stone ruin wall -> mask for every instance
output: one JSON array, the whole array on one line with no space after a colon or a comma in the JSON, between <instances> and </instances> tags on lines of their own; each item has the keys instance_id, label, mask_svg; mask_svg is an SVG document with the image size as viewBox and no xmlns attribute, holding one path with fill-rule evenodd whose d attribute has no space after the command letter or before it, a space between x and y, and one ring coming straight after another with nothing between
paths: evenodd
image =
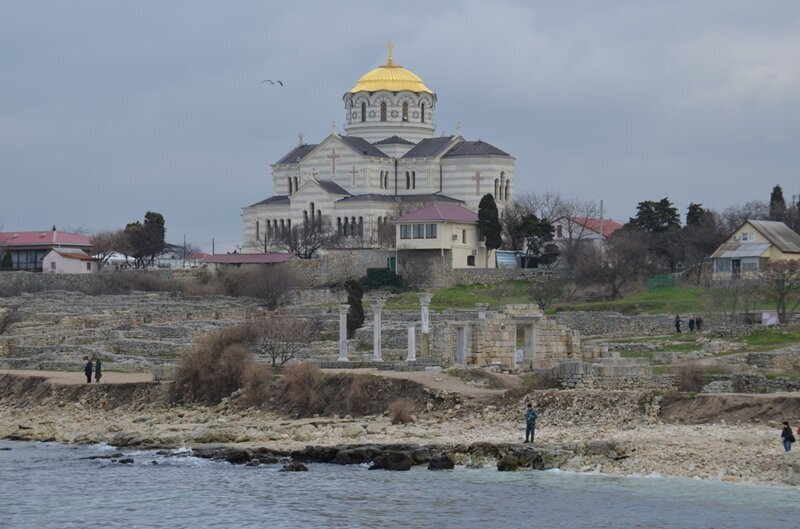
<instances>
[{"instance_id":1,"label":"stone ruin wall","mask_svg":"<svg viewBox=\"0 0 800 529\"><path fill-rule=\"evenodd\" d=\"M555 313L551 318L567 327L579 331L584 337L593 336L616 337L629 336L652 336L667 335L675 333L674 320L675 314L645 315L625 315L611 311L572 311ZM753 325L732 321L723 314L714 314L702 314L703 320L703 331L718 336L741 336L752 331ZM688 332L688 315L681 315L684 322L682 328L684 332Z\"/></svg>"}]
</instances>

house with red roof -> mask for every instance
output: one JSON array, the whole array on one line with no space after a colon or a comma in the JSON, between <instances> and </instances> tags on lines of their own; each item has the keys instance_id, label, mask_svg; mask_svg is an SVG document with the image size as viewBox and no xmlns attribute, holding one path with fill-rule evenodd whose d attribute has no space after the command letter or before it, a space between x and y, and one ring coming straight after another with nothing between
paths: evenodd
<instances>
[{"instance_id":1,"label":"house with red roof","mask_svg":"<svg viewBox=\"0 0 800 529\"><path fill-rule=\"evenodd\" d=\"M199 258L199 262L214 270L221 268L239 268L243 267L247 268L280 265L295 256L291 253L279 252L267 252L265 253L242 253L220 254L204 254Z\"/></svg>"},{"instance_id":2,"label":"house with red roof","mask_svg":"<svg viewBox=\"0 0 800 529\"><path fill-rule=\"evenodd\" d=\"M478 230L478 213L457 204L435 202L422 208L394 219L396 229L398 272L405 275L411 273L408 269L411 264L425 263L425 267L435 269L485 268L495 268L494 250L490 253L487 266L487 250L480 238Z\"/></svg>"},{"instance_id":3,"label":"house with red roof","mask_svg":"<svg viewBox=\"0 0 800 529\"><path fill-rule=\"evenodd\" d=\"M89 236L56 230L54 226L51 230L44 230L40 231L0 232L0 270L9 270L39 272L43 271L43 261L46 255L54 249L80 250L89 253L91 249L91 241Z\"/></svg>"}]
</instances>

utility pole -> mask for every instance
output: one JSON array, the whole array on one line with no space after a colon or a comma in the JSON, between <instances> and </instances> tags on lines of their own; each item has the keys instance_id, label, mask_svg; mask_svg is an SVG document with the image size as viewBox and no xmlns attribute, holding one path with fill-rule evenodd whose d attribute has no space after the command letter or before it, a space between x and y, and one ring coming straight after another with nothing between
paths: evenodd
<instances>
[{"instance_id":1,"label":"utility pole","mask_svg":"<svg viewBox=\"0 0 800 529\"><path fill-rule=\"evenodd\" d=\"M216 254L215 253L215 240L212 236L212 255Z\"/></svg>"}]
</instances>

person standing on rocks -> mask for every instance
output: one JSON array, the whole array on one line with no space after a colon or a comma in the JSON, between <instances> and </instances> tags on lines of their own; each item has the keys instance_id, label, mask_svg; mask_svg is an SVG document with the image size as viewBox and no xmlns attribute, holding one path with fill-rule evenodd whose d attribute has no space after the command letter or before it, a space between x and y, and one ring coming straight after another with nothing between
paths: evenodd
<instances>
[{"instance_id":1,"label":"person standing on rocks","mask_svg":"<svg viewBox=\"0 0 800 529\"><path fill-rule=\"evenodd\" d=\"M796 440L793 433L788 421L783 421L783 428L781 433L781 437L783 445L785 452L789 452L791 450L791 446Z\"/></svg>"},{"instance_id":2,"label":"person standing on rocks","mask_svg":"<svg viewBox=\"0 0 800 529\"><path fill-rule=\"evenodd\" d=\"M690 332L694 332L695 331L696 323L694 316L690 316L689 321L688 319L688 324Z\"/></svg>"},{"instance_id":3,"label":"person standing on rocks","mask_svg":"<svg viewBox=\"0 0 800 529\"><path fill-rule=\"evenodd\" d=\"M87 383L91 383L92 374L93 368L92 360L91 357L84 357L84 361L86 362L84 368L85 375L87 380Z\"/></svg>"},{"instance_id":4,"label":"person standing on rocks","mask_svg":"<svg viewBox=\"0 0 800 529\"><path fill-rule=\"evenodd\" d=\"M102 372L101 368L102 368L101 360L98 356L95 361L94 369L95 375L95 383L99 383L102 376Z\"/></svg>"},{"instance_id":5,"label":"person standing on rocks","mask_svg":"<svg viewBox=\"0 0 800 529\"><path fill-rule=\"evenodd\" d=\"M676 314L675 320L674 324L675 324L676 333L680 334L681 332L681 327L682 321L679 315Z\"/></svg>"},{"instance_id":6,"label":"person standing on rocks","mask_svg":"<svg viewBox=\"0 0 800 529\"><path fill-rule=\"evenodd\" d=\"M703 320L701 316L698 316L695 321L696 327L697 332L701 332Z\"/></svg>"},{"instance_id":7,"label":"person standing on rocks","mask_svg":"<svg viewBox=\"0 0 800 529\"><path fill-rule=\"evenodd\" d=\"M532 443L534 440L536 421L538 415L534 408L533 409L532 403L528 403L525 415L526 426L525 437L524 443Z\"/></svg>"}]
</instances>

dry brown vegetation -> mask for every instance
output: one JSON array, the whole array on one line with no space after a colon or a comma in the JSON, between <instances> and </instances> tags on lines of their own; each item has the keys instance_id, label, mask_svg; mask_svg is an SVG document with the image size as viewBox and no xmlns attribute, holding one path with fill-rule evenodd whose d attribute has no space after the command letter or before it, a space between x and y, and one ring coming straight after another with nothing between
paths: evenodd
<instances>
[{"instance_id":1,"label":"dry brown vegetation","mask_svg":"<svg viewBox=\"0 0 800 529\"><path fill-rule=\"evenodd\" d=\"M391 424L406 424L414 421L413 413L415 408L413 403L407 399L402 398L394 401L389 404L389 413Z\"/></svg>"}]
</instances>

